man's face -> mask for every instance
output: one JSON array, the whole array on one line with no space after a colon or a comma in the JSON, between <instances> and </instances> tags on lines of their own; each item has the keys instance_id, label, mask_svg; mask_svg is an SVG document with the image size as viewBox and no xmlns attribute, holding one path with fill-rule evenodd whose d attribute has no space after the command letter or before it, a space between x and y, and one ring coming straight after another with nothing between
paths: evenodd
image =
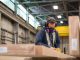
<instances>
[{"instance_id":1,"label":"man's face","mask_svg":"<svg viewBox=\"0 0 80 60\"><path fill-rule=\"evenodd\" d=\"M50 28L54 28L55 27L55 23L53 22L51 23L49 23L48 26Z\"/></svg>"}]
</instances>

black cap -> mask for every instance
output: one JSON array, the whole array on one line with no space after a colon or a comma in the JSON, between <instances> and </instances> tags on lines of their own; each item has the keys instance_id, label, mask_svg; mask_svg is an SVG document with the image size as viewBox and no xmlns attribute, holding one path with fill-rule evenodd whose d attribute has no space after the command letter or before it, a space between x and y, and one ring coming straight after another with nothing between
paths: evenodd
<instances>
[{"instance_id":1,"label":"black cap","mask_svg":"<svg viewBox=\"0 0 80 60\"><path fill-rule=\"evenodd\" d=\"M48 21L47 19L47 24L50 23L56 23L56 20L54 19L49 19Z\"/></svg>"},{"instance_id":2,"label":"black cap","mask_svg":"<svg viewBox=\"0 0 80 60\"><path fill-rule=\"evenodd\" d=\"M45 25L45 27L48 27L48 24L51 23L56 23L54 24L58 23L53 19L50 19L49 21L48 19Z\"/></svg>"}]
</instances>

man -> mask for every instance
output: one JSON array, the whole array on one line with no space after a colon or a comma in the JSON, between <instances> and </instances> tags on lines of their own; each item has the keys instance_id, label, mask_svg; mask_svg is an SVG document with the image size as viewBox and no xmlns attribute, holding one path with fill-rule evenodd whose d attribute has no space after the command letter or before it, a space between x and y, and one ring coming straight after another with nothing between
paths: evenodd
<instances>
[{"instance_id":1,"label":"man","mask_svg":"<svg viewBox=\"0 0 80 60\"><path fill-rule=\"evenodd\" d=\"M43 45L49 47L59 48L60 46L60 40L58 34L58 32L54 29L56 25L56 21L53 19L49 19L51 20L47 20L45 27L37 33L36 38L36 45Z\"/></svg>"}]
</instances>

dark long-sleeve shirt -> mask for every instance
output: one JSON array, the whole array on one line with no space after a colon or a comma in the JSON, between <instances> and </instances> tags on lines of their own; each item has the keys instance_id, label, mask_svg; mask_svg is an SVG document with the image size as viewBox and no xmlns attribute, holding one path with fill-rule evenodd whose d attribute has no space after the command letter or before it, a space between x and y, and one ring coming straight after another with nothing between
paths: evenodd
<instances>
[{"instance_id":1,"label":"dark long-sleeve shirt","mask_svg":"<svg viewBox=\"0 0 80 60\"><path fill-rule=\"evenodd\" d=\"M36 40L35 44L38 45L43 45L49 47L50 47L52 46L48 46L47 38L46 35L46 31L45 33L46 28L43 28L42 30L38 32L36 36ZM54 44L54 46L51 47L59 48L60 46L60 39L57 31L54 31L56 36L56 38L55 36L56 40ZM53 43L54 42L50 41L51 44L53 44Z\"/></svg>"}]
</instances>

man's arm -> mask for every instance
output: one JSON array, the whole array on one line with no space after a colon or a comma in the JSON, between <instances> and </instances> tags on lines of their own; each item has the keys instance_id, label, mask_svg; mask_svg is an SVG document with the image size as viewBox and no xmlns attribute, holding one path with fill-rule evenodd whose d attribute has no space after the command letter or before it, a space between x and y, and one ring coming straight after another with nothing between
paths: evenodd
<instances>
[{"instance_id":1,"label":"man's arm","mask_svg":"<svg viewBox=\"0 0 80 60\"><path fill-rule=\"evenodd\" d=\"M58 32L56 32L56 41L55 48L60 48L60 38Z\"/></svg>"},{"instance_id":2,"label":"man's arm","mask_svg":"<svg viewBox=\"0 0 80 60\"><path fill-rule=\"evenodd\" d=\"M45 32L46 31L42 30L38 32L36 36L36 40L35 44L38 45L43 45L47 47L50 47L46 44L44 44L43 40L46 40L44 39L45 35L44 37L45 33Z\"/></svg>"},{"instance_id":3,"label":"man's arm","mask_svg":"<svg viewBox=\"0 0 80 60\"><path fill-rule=\"evenodd\" d=\"M43 33L42 35L42 30L38 32L36 36L36 40L35 44L37 45L41 45L42 41Z\"/></svg>"}]
</instances>

